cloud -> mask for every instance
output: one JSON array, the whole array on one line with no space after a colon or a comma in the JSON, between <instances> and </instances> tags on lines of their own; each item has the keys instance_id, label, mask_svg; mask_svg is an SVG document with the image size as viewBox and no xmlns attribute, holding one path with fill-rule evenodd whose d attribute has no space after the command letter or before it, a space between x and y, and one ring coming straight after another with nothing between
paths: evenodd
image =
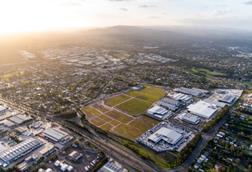
<instances>
[{"instance_id":1,"label":"cloud","mask_svg":"<svg viewBox=\"0 0 252 172\"><path fill-rule=\"evenodd\" d=\"M160 17L158 16L150 16L147 18L152 19L160 19Z\"/></svg>"},{"instance_id":2,"label":"cloud","mask_svg":"<svg viewBox=\"0 0 252 172\"><path fill-rule=\"evenodd\" d=\"M129 10L126 8L120 8L121 11L125 11L125 12Z\"/></svg>"},{"instance_id":3,"label":"cloud","mask_svg":"<svg viewBox=\"0 0 252 172\"><path fill-rule=\"evenodd\" d=\"M121 2L132 1L130 0L110 0L108 1L117 2Z\"/></svg>"},{"instance_id":4,"label":"cloud","mask_svg":"<svg viewBox=\"0 0 252 172\"><path fill-rule=\"evenodd\" d=\"M226 15L230 13L232 11L229 9L219 9L221 10L217 10L213 11L212 16L219 17L225 16Z\"/></svg>"},{"instance_id":5,"label":"cloud","mask_svg":"<svg viewBox=\"0 0 252 172\"><path fill-rule=\"evenodd\" d=\"M246 5L252 5L252 0L245 2Z\"/></svg>"},{"instance_id":6,"label":"cloud","mask_svg":"<svg viewBox=\"0 0 252 172\"><path fill-rule=\"evenodd\" d=\"M142 8L151 8L156 6L154 5L150 5L144 4L146 5L140 5L137 7Z\"/></svg>"},{"instance_id":7,"label":"cloud","mask_svg":"<svg viewBox=\"0 0 252 172\"><path fill-rule=\"evenodd\" d=\"M61 3L60 5L65 6L81 6L84 4L82 3L86 1L84 0L74 0L70 1L66 1Z\"/></svg>"}]
</instances>

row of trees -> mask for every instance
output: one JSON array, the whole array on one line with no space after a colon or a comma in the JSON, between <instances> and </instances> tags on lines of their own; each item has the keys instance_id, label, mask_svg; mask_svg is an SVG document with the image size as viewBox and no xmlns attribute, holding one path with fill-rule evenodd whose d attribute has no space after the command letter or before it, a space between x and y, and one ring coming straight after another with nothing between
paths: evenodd
<instances>
[{"instance_id":1,"label":"row of trees","mask_svg":"<svg viewBox=\"0 0 252 172\"><path fill-rule=\"evenodd\" d=\"M229 111L229 107L227 106L226 106L220 110L216 115L215 117L205 124L202 130L204 132L206 132L215 126L228 112Z\"/></svg>"}]
</instances>

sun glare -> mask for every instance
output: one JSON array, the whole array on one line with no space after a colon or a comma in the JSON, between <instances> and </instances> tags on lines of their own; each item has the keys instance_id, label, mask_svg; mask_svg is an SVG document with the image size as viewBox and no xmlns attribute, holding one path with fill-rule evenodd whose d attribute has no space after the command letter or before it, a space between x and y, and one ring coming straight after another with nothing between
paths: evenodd
<instances>
[{"instance_id":1,"label":"sun glare","mask_svg":"<svg viewBox=\"0 0 252 172\"><path fill-rule=\"evenodd\" d=\"M78 11L75 11L68 6L61 4L59 0L54 1L46 0L41 1L33 0L10 0L6 1L0 1L0 34L6 33L29 32L56 30L71 28L85 27L92 26L92 23L89 22L87 17L85 17L78 15ZM88 7L85 11L86 12L88 11Z\"/></svg>"}]
</instances>

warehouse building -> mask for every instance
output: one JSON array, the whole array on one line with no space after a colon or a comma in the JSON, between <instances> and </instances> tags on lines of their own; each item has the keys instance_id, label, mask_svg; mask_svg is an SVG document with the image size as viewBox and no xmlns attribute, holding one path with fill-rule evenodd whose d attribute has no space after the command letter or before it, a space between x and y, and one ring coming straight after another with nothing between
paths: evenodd
<instances>
[{"instance_id":1,"label":"warehouse building","mask_svg":"<svg viewBox=\"0 0 252 172\"><path fill-rule=\"evenodd\" d=\"M65 140L68 135L67 133L63 131L58 128L49 128L47 129L43 132L43 136L48 139L54 142L59 142Z\"/></svg>"},{"instance_id":2,"label":"warehouse building","mask_svg":"<svg viewBox=\"0 0 252 172\"><path fill-rule=\"evenodd\" d=\"M157 144L162 141L164 141L168 143L168 144L175 145L180 140L183 138L182 134L181 134L178 132L169 128L161 127L163 128L161 128L154 133L148 137L148 140L154 142L156 144Z\"/></svg>"},{"instance_id":3,"label":"warehouse building","mask_svg":"<svg viewBox=\"0 0 252 172\"><path fill-rule=\"evenodd\" d=\"M200 118L198 116L185 112L183 113L182 113L178 115L178 119L179 119L185 122L195 125L199 124L200 120Z\"/></svg>"},{"instance_id":4,"label":"warehouse building","mask_svg":"<svg viewBox=\"0 0 252 172\"><path fill-rule=\"evenodd\" d=\"M33 138L30 138L12 147L1 152L0 153L0 166L2 167L6 167L8 166L15 161L21 158L30 153L36 149L40 147L44 144L43 142L37 139Z\"/></svg>"},{"instance_id":5,"label":"warehouse building","mask_svg":"<svg viewBox=\"0 0 252 172\"><path fill-rule=\"evenodd\" d=\"M181 102L167 97L163 98L157 103L158 105L163 107L172 111L174 111L178 110L181 106L182 105Z\"/></svg>"},{"instance_id":6,"label":"warehouse building","mask_svg":"<svg viewBox=\"0 0 252 172\"><path fill-rule=\"evenodd\" d=\"M194 136L195 135L191 132L178 127L179 126L174 126L171 124L167 122L162 122L157 125L140 136L137 140L140 143L148 147L156 152L173 151L181 151Z\"/></svg>"},{"instance_id":7,"label":"warehouse building","mask_svg":"<svg viewBox=\"0 0 252 172\"><path fill-rule=\"evenodd\" d=\"M158 120L163 120L169 117L169 116L173 113L160 106L156 105L153 106L153 107L147 110L147 115Z\"/></svg>"},{"instance_id":8,"label":"warehouse building","mask_svg":"<svg viewBox=\"0 0 252 172\"><path fill-rule=\"evenodd\" d=\"M172 97L172 98L183 103L183 105L188 105L192 103L193 101L193 100L192 96L181 93L176 93L170 96Z\"/></svg>"},{"instance_id":9,"label":"warehouse building","mask_svg":"<svg viewBox=\"0 0 252 172\"><path fill-rule=\"evenodd\" d=\"M235 102L236 98L235 96L231 95L226 95L222 98L218 100L221 102L226 103L231 105Z\"/></svg>"},{"instance_id":10,"label":"warehouse building","mask_svg":"<svg viewBox=\"0 0 252 172\"><path fill-rule=\"evenodd\" d=\"M177 92L193 96L198 97L202 97L206 96L209 92L209 91L201 89L195 88L190 88L180 87L182 88L177 88L173 90L176 92Z\"/></svg>"},{"instance_id":11,"label":"warehouse building","mask_svg":"<svg viewBox=\"0 0 252 172\"><path fill-rule=\"evenodd\" d=\"M210 119L218 110L217 106L213 104L208 103L204 101L198 101L197 103L189 105L187 108L189 112L200 117L207 118L205 119Z\"/></svg>"},{"instance_id":12,"label":"warehouse building","mask_svg":"<svg viewBox=\"0 0 252 172\"><path fill-rule=\"evenodd\" d=\"M128 170L124 168L121 164L114 160L110 158L108 162L100 169L99 168L98 172L129 172Z\"/></svg>"},{"instance_id":13,"label":"warehouse building","mask_svg":"<svg viewBox=\"0 0 252 172\"><path fill-rule=\"evenodd\" d=\"M27 122L33 119L29 116L23 114L19 114L14 116L13 116L8 119L9 120L16 124L17 125L21 124L25 122Z\"/></svg>"},{"instance_id":14,"label":"warehouse building","mask_svg":"<svg viewBox=\"0 0 252 172\"><path fill-rule=\"evenodd\" d=\"M229 89L216 89L212 95L203 101L210 103L210 104L214 104L221 108L225 107L226 105L231 106L237 101L242 94L243 90Z\"/></svg>"},{"instance_id":15,"label":"warehouse building","mask_svg":"<svg viewBox=\"0 0 252 172\"><path fill-rule=\"evenodd\" d=\"M83 154L81 153L76 151L72 151L68 156L70 160L71 160L75 162L79 160L83 157Z\"/></svg>"},{"instance_id":16,"label":"warehouse building","mask_svg":"<svg viewBox=\"0 0 252 172\"><path fill-rule=\"evenodd\" d=\"M0 115L2 115L9 109L7 107L0 105Z\"/></svg>"}]
</instances>

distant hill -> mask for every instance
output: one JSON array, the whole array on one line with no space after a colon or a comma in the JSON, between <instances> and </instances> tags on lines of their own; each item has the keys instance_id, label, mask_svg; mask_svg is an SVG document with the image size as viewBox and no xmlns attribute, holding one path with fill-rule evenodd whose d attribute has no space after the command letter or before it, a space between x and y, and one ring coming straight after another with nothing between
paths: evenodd
<instances>
[{"instance_id":1,"label":"distant hill","mask_svg":"<svg viewBox=\"0 0 252 172\"><path fill-rule=\"evenodd\" d=\"M207 44L212 41L222 44L231 43L252 43L252 37L249 33L232 32L224 31L188 28L174 27L147 27L125 26L113 26L115 27L110 27L87 30L83 30L72 32L62 32L40 33L25 34L9 37L0 38L0 63L7 63L22 59L19 58L19 50L26 49L35 52L40 49L57 47L78 46L104 47L111 48L138 49L139 47L156 45L173 48L174 47L183 47L189 46L196 42L199 45Z\"/></svg>"}]
</instances>

